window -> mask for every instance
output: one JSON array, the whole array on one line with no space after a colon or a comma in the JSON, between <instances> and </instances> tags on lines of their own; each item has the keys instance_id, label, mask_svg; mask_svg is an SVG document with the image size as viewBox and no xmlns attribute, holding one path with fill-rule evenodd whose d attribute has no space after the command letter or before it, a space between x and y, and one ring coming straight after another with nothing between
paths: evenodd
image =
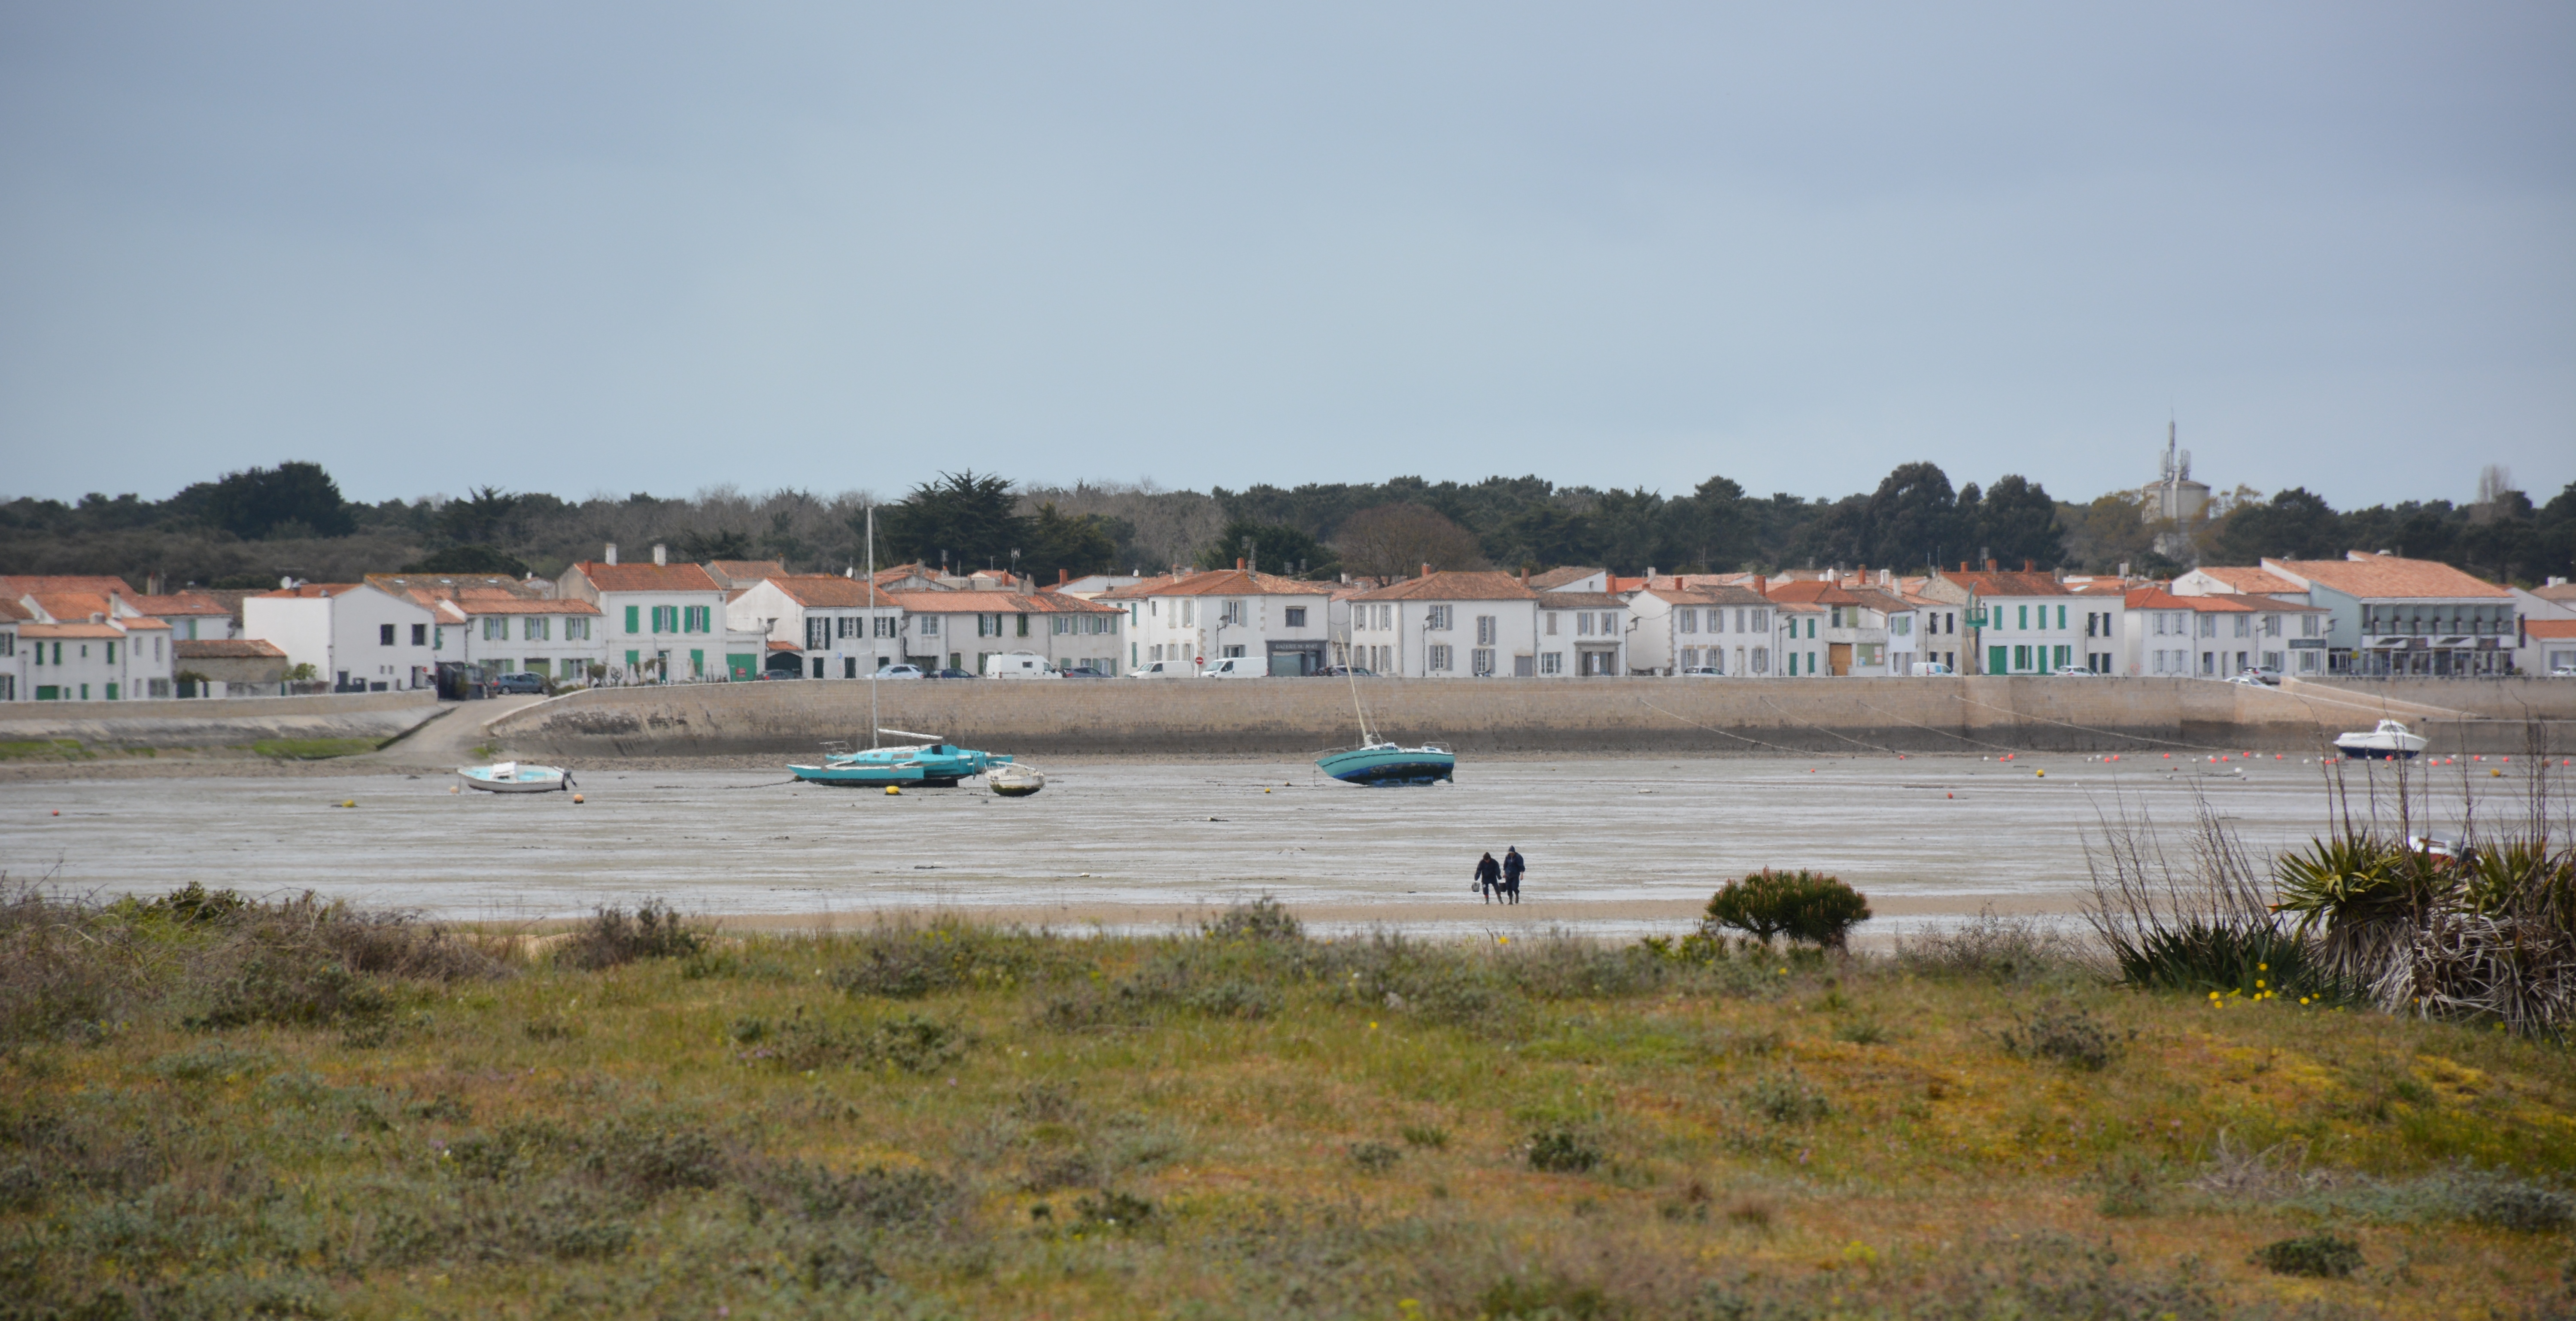
<instances>
[{"instance_id":1,"label":"window","mask_svg":"<svg viewBox=\"0 0 2576 1321\"><path fill-rule=\"evenodd\" d=\"M2017 628L2024 630L2029 629L2029 608L2026 604L2018 608Z\"/></svg>"},{"instance_id":2,"label":"window","mask_svg":"<svg viewBox=\"0 0 2576 1321\"><path fill-rule=\"evenodd\" d=\"M1698 614L1697 609L1684 608L1674 611L1675 631L1681 633L1697 633Z\"/></svg>"},{"instance_id":3,"label":"window","mask_svg":"<svg viewBox=\"0 0 2576 1321\"><path fill-rule=\"evenodd\" d=\"M1756 674L1764 674L1768 672L1769 664L1769 652L1767 647L1756 646L1751 651L1751 671Z\"/></svg>"},{"instance_id":4,"label":"window","mask_svg":"<svg viewBox=\"0 0 2576 1321\"><path fill-rule=\"evenodd\" d=\"M1390 630L1394 628L1394 607L1390 604L1380 604L1376 610L1378 628L1382 630Z\"/></svg>"},{"instance_id":5,"label":"window","mask_svg":"<svg viewBox=\"0 0 2576 1321\"><path fill-rule=\"evenodd\" d=\"M2064 630L2067 626L2067 607L2059 604L2056 608L2057 616L2057 629Z\"/></svg>"},{"instance_id":6,"label":"window","mask_svg":"<svg viewBox=\"0 0 2576 1321\"><path fill-rule=\"evenodd\" d=\"M532 641L543 641L550 640L551 629L549 618L541 616L528 616L523 618L523 640Z\"/></svg>"},{"instance_id":7,"label":"window","mask_svg":"<svg viewBox=\"0 0 2576 1321\"><path fill-rule=\"evenodd\" d=\"M563 618L563 637L567 640L586 640L592 636L590 619L581 615Z\"/></svg>"},{"instance_id":8,"label":"window","mask_svg":"<svg viewBox=\"0 0 2576 1321\"><path fill-rule=\"evenodd\" d=\"M1016 636L1024 638L1030 636L1030 616L1023 613L1017 615Z\"/></svg>"},{"instance_id":9,"label":"window","mask_svg":"<svg viewBox=\"0 0 2576 1321\"><path fill-rule=\"evenodd\" d=\"M1193 599L1184 598L1181 604L1181 623L1184 628L1193 626L1195 610L1195 603Z\"/></svg>"},{"instance_id":10,"label":"window","mask_svg":"<svg viewBox=\"0 0 2576 1321\"><path fill-rule=\"evenodd\" d=\"M2032 648L2026 645L2016 645L2012 650L2011 668L2016 671L2026 671L2031 668Z\"/></svg>"},{"instance_id":11,"label":"window","mask_svg":"<svg viewBox=\"0 0 2576 1321\"><path fill-rule=\"evenodd\" d=\"M1306 627L1307 607L1289 607L1284 609L1284 627L1298 629Z\"/></svg>"},{"instance_id":12,"label":"window","mask_svg":"<svg viewBox=\"0 0 2576 1321\"><path fill-rule=\"evenodd\" d=\"M875 619L875 636L879 638L891 638L896 636L897 619L890 616L881 616Z\"/></svg>"},{"instance_id":13,"label":"window","mask_svg":"<svg viewBox=\"0 0 2576 1321\"><path fill-rule=\"evenodd\" d=\"M2198 616L2199 627L2198 632L2199 636L2213 638L2218 636L2217 626L2218 621L2215 615L2205 614Z\"/></svg>"},{"instance_id":14,"label":"window","mask_svg":"<svg viewBox=\"0 0 2576 1321\"><path fill-rule=\"evenodd\" d=\"M481 621L483 639L488 641L507 640L507 618L499 616L487 616Z\"/></svg>"},{"instance_id":15,"label":"window","mask_svg":"<svg viewBox=\"0 0 2576 1321\"><path fill-rule=\"evenodd\" d=\"M1066 617L1060 616L1050 616L1050 634L1061 635L1066 633L1068 621Z\"/></svg>"},{"instance_id":16,"label":"window","mask_svg":"<svg viewBox=\"0 0 2576 1321\"><path fill-rule=\"evenodd\" d=\"M2262 635L2266 637L2280 637L2282 632L2280 615L2274 614L2266 614L2262 619Z\"/></svg>"},{"instance_id":17,"label":"window","mask_svg":"<svg viewBox=\"0 0 2576 1321\"><path fill-rule=\"evenodd\" d=\"M805 646L807 650L826 650L830 646L832 634L832 620L828 617L815 616L806 619Z\"/></svg>"},{"instance_id":18,"label":"window","mask_svg":"<svg viewBox=\"0 0 2576 1321\"><path fill-rule=\"evenodd\" d=\"M1452 668L1451 646L1440 644L1435 644L1427 647L1426 669L1435 672L1446 672Z\"/></svg>"},{"instance_id":19,"label":"window","mask_svg":"<svg viewBox=\"0 0 2576 1321\"><path fill-rule=\"evenodd\" d=\"M1910 635L1913 618L1910 614L1891 615L1890 624L1891 632L1897 636L1906 636Z\"/></svg>"},{"instance_id":20,"label":"window","mask_svg":"<svg viewBox=\"0 0 2576 1321\"><path fill-rule=\"evenodd\" d=\"M1452 607L1445 605L1434 605L1427 608L1425 628L1429 631L1448 631L1452 625L1451 615ZM1447 668L1445 665L1437 668Z\"/></svg>"},{"instance_id":21,"label":"window","mask_svg":"<svg viewBox=\"0 0 2576 1321\"><path fill-rule=\"evenodd\" d=\"M1495 652L1492 648L1478 648L1471 651L1471 673L1477 677L1489 677L1494 674Z\"/></svg>"},{"instance_id":22,"label":"window","mask_svg":"<svg viewBox=\"0 0 2576 1321\"><path fill-rule=\"evenodd\" d=\"M2317 616L2311 614L2301 616L2302 637L2313 638L2318 636L2318 628L2319 620Z\"/></svg>"},{"instance_id":23,"label":"window","mask_svg":"<svg viewBox=\"0 0 2576 1321\"><path fill-rule=\"evenodd\" d=\"M1544 631L1547 636L1557 636L1559 632L1559 612L1544 612Z\"/></svg>"},{"instance_id":24,"label":"window","mask_svg":"<svg viewBox=\"0 0 2576 1321\"><path fill-rule=\"evenodd\" d=\"M380 645L387 646L396 646L396 626L389 623L380 625Z\"/></svg>"},{"instance_id":25,"label":"window","mask_svg":"<svg viewBox=\"0 0 2576 1321\"><path fill-rule=\"evenodd\" d=\"M1236 599L1223 602L1221 622L1228 626L1242 626L1247 619L1246 603L1242 600Z\"/></svg>"},{"instance_id":26,"label":"window","mask_svg":"<svg viewBox=\"0 0 2576 1321\"><path fill-rule=\"evenodd\" d=\"M1817 622L1812 616L1807 619L1807 629L1806 636L1812 640L1817 636Z\"/></svg>"},{"instance_id":27,"label":"window","mask_svg":"<svg viewBox=\"0 0 2576 1321\"><path fill-rule=\"evenodd\" d=\"M1539 673L1543 675L1560 675L1563 671L1563 652L1546 652L1539 655Z\"/></svg>"},{"instance_id":28,"label":"window","mask_svg":"<svg viewBox=\"0 0 2576 1321\"><path fill-rule=\"evenodd\" d=\"M2251 636L2251 615L2236 615L2233 621L2233 636L2240 638L2245 638Z\"/></svg>"},{"instance_id":29,"label":"window","mask_svg":"<svg viewBox=\"0 0 2576 1321\"><path fill-rule=\"evenodd\" d=\"M641 631L639 627L639 607L632 605L624 607L624 632L631 634Z\"/></svg>"},{"instance_id":30,"label":"window","mask_svg":"<svg viewBox=\"0 0 2576 1321\"><path fill-rule=\"evenodd\" d=\"M923 637L939 637L941 617L936 615L926 615L920 617L922 626L920 632Z\"/></svg>"},{"instance_id":31,"label":"window","mask_svg":"<svg viewBox=\"0 0 2576 1321\"><path fill-rule=\"evenodd\" d=\"M1588 636L1592 635L1594 616L1589 612L1577 612L1576 617L1576 636Z\"/></svg>"},{"instance_id":32,"label":"window","mask_svg":"<svg viewBox=\"0 0 2576 1321\"><path fill-rule=\"evenodd\" d=\"M1476 616L1476 642L1481 647L1490 647L1495 643L1497 628L1497 617L1489 615ZM1490 673L1490 654L1487 657L1488 669L1479 672Z\"/></svg>"}]
</instances>

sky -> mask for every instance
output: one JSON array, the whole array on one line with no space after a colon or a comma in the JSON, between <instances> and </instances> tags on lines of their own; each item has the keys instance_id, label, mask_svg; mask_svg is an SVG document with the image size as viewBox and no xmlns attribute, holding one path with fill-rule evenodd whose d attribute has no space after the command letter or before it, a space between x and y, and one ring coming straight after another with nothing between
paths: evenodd
<instances>
[{"instance_id":1,"label":"sky","mask_svg":"<svg viewBox=\"0 0 2576 1321\"><path fill-rule=\"evenodd\" d=\"M2576 473L2576 6L2509 0L2486 4L1114 4L153 4L0 0L0 496L170 491L229 469L311 458L366 501L499 487L560 493L901 489L964 467L1042 483L1151 480L1168 487L1515 475L1680 493L1719 473L1754 491L1838 497L1922 458L1966 482L2017 471L2077 500L2153 479L2170 419L2214 486L2310 487L2341 507L2473 495L2480 466L2498 462L2544 501Z\"/></svg>"}]
</instances>

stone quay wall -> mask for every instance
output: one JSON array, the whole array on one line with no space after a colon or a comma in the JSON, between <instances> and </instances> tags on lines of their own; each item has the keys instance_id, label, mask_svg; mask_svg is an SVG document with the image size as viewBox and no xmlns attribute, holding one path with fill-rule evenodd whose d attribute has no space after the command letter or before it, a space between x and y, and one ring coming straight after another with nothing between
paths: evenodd
<instances>
[{"instance_id":1,"label":"stone quay wall","mask_svg":"<svg viewBox=\"0 0 2576 1321\"><path fill-rule=\"evenodd\" d=\"M2195 679L1943 677L1852 680L1611 679L1361 680L1359 696L1378 735L1402 742L1439 741L1462 753L1748 753L2251 750L2316 752L2342 730L2370 728L2383 715L2405 720L2434 739L2434 751L2526 752L2537 728L2576 746L2576 682L2539 680L2381 685L2290 682L2277 690ZM791 681L604 689L570 694L500 717L489 732L519 756L562 759L759 755L809 759L826 739L867 744L871 686L880 689L878 724L1030 757L1100 755L1305 755L1358 742L1351 686L1338 680Z\"/></svg>"},{"instance_id":2,"label":"stone quay wall","mask_svg":"<svg viewBox=\"0 0 2576 1321\"><path fill-rule=\"evenodd\" d=\"M414 691L385 693L77 702L11 703L0 706L0 742L74 740L94 750L180 749L230 747L268 739L389 738L413 729L442 710L433 692Z\"/></svg>"}]
</instances>

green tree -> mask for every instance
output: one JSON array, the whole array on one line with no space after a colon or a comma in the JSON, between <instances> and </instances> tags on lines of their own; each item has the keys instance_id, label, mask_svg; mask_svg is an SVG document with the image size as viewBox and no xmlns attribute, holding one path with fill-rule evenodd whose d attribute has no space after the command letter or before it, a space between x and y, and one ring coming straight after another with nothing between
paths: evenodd
<instances>
[{"instance_id":1,"label":"green tree","mask_svg":"<svg viewBox=\"0 0 2576 1321\"><path fill-rule=\"evenodd\" d=\"M1866 563L1903 570L1938 562L1943 555L1958 556L1963 539L1958 526L1958 501L1949 478L1939 466L1928 461L1900 465L1885 477L1865 505L1862 538Z\"/></svg>"},{"instance_id":2,"label":"green tree","mask_svg":"<svg viewBox=\"0 0 2576 1321\"><path fill-rule=\"evenodd\" d=\"M1250 558L1261 572L1291 575L1301 572L1319 573L1338 561L1336 555L1299 527L1283 523L1261 523L1240 517L1230 520L1216 539L1199 550L1193 562L1201 569L1231 569L1238 558Z\"/></svg>"},{"instance_id":3,"label":"green tree","mask_svg":"<svg viewBox=\"0 0 2576 1321\"><path fill-rule=\"evenodd\" d=\"M336 483L319 464L290 460L273 469L256 467L225 474L214 482L193 484L168 502L179 511L242 539L255 540L285 533L319 537L342 537L354 531L355 520Z\"/></svg>"},{"instance_id":4,"label":"green tree","mask_svg":"<svg viewBox=\"0 0 2576 1321\"><path fill-rule=\"evenodd\" d=\"M401 572L408 574L453 574L526 576L531 570L525 562L492 546L476 544L446 547L402 567Z\"/></svg>"},{"instance_id":5,"label":"green tree","mask_svg":"<svg viewBox=\"0 0 2576 1321\"><path fill-rule=\"evenodd\" d=\"M462 544L491 544L501 540L504 524L519 508L520 500L496 487L486 486L473 490L467 498L451 500L439 510L437 522L439 533L449 540Z\"/></svg>"},{"instance_id":6,"label":"green tree","mask_svg":"<svg viewBox=\"0 0 2576 1321\"><path fill-rule=\"evenodd\" d=\"M681 533L676 539L676 545L683 559L689 562L701 564L717 560L748 560L752 553L750 536L739 530L719 529L715 530L692 530Z\"/></svg>"},{"instance_id":7,"label":"green tree","mask_svg":"<svg viewBox=\"0 0 2576 1321\"><path fill-rule=\"evenodd\" d=\"M918 485L903 502L880 511L878 521L881 538L896 558L938 564L945 562L957 571L1010 566L1013 551L1030 549L1030 521L1016 513L1017 498L1009 480L996 475L979 475L970 470Z\"/></svg>"},{"instance_id":8,"label":"green tree","mask_svg":"<svg viewBox=\"0 0 2576 1321\"><path fill-rule=\"evenodd\" d=\"M1061 575L1077 577L1109 571L1115 559L1119 542L1108 520L1092 514L1069 516L1061 514L1053 502L1045 502L1029 522L1020 567L1044 585Z\"/></svg>"},{"instance_id":9,"label":"green tree","mask_svg":"<svg viewBox=\"0 0 2576 1321\"><path fill-rule=\"evenodd\" d=\"M1721 886L1706 907L1705 927L1743 931L1766 946L1777 936L1836 949L1844 948L1850 927L1873 916L1864 896L1836 878L1803 870L1780 873L1769 868Z\"/></svg>"},{"instance_id":10,"label":"green tree","mask_svg":"<svg viewBox=\"0 0 2576 1321\"><path fill-rule=\"evenodd\" d=\"M2299 486L2276 493L2269 501L2241 505L2227 515L2210 541L2218 563L2252 565L2265 556L2288 559L2313 559L2341 555L2343 534L2340 515L2322 498Z\"/></svg>"},{"instance_id":11,"label":"green tree","mask_svg":"<svg viewBox=\"0 0 2576 1321\"><path fill-rule=\"evenodd\" d=\"M2052 569L2061 562L2064 554L2056 507L2043 486L2016 475L2005 475L1984 494L1977 516L1979 546L2006 568L2018 569L2023 560L2031 561L2038 569Z\"/></svg>"}]
</instances>

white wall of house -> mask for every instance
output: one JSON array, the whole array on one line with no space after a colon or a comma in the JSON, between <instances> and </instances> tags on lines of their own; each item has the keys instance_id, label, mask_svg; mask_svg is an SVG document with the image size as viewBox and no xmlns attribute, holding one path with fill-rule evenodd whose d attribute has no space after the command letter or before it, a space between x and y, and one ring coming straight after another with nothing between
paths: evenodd
<instances>
[{"instance_id":1,"label":"white wall of house","mask_svg":"<svg viewBox=\"0 0 2576 1321\"><path fill-rule=\"evenodd\" d=\"M427 608L369 586L355 585L327 596L254 596L243 599L244 635L271 642L287 652L289 665L310 664L335 687L399 690L434 686L434 615Z\"/></svg>"},{"instance_id":2,"label":"white wall of house","mask_svg":"<svg viewBox=\"0 0 2576 1321\"><path fill-rule=\"evenodd\" d=\"M17 620L0 620L0 702L32 700L32 693L25 681L25 658L19 643Z\"/></svg>"},{"instance_id":3,"label":"white wall of house","mask_svg":"<svg viewBox=\"0 0 2576 1321\"><path fill-rule=\"evenodd\" d=\"M1230 656L1265 657L1277 642L1310 650L1338 640L1333 627L1333 609L1327 591L1310 593L1251 593L1236 595L1183 594L1120 598L1102 603L1119 606L1126 614L1125 651L1119 658L1126 671L1159 661L1207 663Z\"/></svg>"},{"instance_id":4,"label":"white wall of house","mask_svg":"<svg viewBox=\"0 0 2576 1321\"><path fill-rule=\"evenodd\" d=\"M601 615L580 611L542 614L476 613L473 602L459 604L468 617L464 624L447 626L457 636L453 657L497 673L533 672L555 679L587 679L591 664L606 664L607 648ZM580 603L548 602L554 606Z\"/></svg>"},{"instance_id":5,"label":"white wall of house","mask_svg":"<svg viewBox=\"0 0 2576 1321\"><path fill-rule=\"evenodd\" d=\"M1595 663L1611 674L1619 673L1627 652L1625 607L1544 611L1536 601L1522 599L1354 601L1350 601L1349 661L1380 674L1406 678L1573 677L1581 673L1586 653L1603 658ZM1337 638L1334 663L1343 663Z\"/></svg>"}]
</instances>

